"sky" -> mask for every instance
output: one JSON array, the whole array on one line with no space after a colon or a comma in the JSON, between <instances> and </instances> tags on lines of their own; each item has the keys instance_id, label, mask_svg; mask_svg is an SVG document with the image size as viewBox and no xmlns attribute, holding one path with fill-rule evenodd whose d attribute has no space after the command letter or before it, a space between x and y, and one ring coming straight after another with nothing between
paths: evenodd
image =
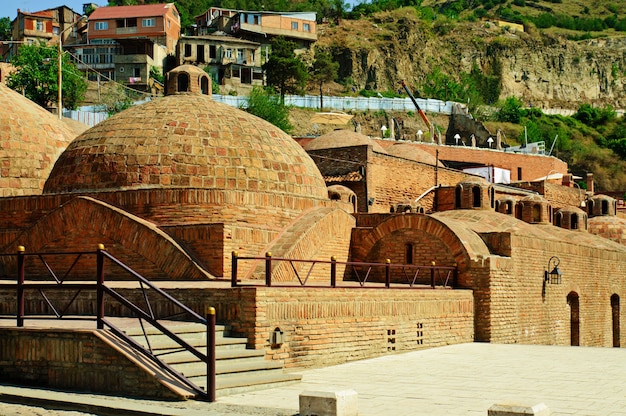
<instances>
[{"instance_id":1,"label":"sky","mask_svg":"<svg viewBox=\"0 0 626 416\"><path fill-rule=\"evenodd\" d=\"M64 5L72 9L76 12L82 14L82 8L84 3L88 3L91 1L85 0L4 0L0 0L0 17L9 17L12 21L17 15L17 9L28 12L33 12L61 6ZM94 3L104 6L108 4L108 0L93 0ZM360 1L354 0L348 0L347 2L351 4L356 4Z\"/></svg>"},{"instance_id":2,"label":"sky","mask_svg":"<svg viewBox=\"0 0 626 416\"><path fill-rule=\"evenodd\" d=\"M0 0L0 17L9 17L12 21L17 15L17 9L28 12L34 12L65 5L78 13L82 13L83 4L90 2L85 0L32 0ZM93 3L105 5L109 3L107 0L100 1L96 0Z\"/></svg>"}]
</instances>

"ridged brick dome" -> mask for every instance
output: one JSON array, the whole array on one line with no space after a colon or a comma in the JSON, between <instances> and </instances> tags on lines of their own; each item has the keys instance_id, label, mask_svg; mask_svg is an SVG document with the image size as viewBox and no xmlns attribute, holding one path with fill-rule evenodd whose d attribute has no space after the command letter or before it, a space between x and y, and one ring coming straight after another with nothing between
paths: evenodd
<instances>
[{"instance_id":1,"label":"ridged brick dome","mask_svg":"<svg viewBox=\"0 0 626 416\"><path fill-rule=\"evenodd\" d=\"M58 160L45 185L44 193L57 193L108 190L183 188L218 189L279 193L310 198L328 198L326 185L317 167L303 149L288 135L268 122L235 108L213 101L209 96L197 94L176 94L134 107L103 121L74 140Z\"/></svg>"},{"instance_id":2,"label":"ridged brick dome","mask_svg":"<svg viewBox=\"0 0 626 416\"><path fill-rule=\"evenodd\" d=\"M0 158L3 162L0 166L0 196L36 195L42 193L44 183L53 167L56 159L77 134L52 114L20 94L3 85L0 85L0 147Z\"/></svg>"}]
</instances>

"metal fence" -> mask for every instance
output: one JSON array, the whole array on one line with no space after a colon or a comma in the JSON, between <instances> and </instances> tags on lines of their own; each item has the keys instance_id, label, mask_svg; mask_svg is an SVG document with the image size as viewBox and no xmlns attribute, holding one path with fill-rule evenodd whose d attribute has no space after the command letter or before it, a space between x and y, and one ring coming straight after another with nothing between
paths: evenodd
<instances>
[{"instance_id":1,"label":"metal fence","mask_svg":"<svg viewBox=\"0 0 626 416\"><path fill-rule=\"evenodd\" d=\"M324 109L328 109L346 111L416 111L415 107L409 98L351 97L323 96ZM301 108L320 109L320 97L311 95L289 95L285 97L285 104L291 106ZM455 103L432 99L420 99L416 99L421 109L427 112L445 114L450 114ZM212 98L216 101L240 108L247 108L247 97L243 96L238 96L220 95L214 94Z\"/></svg>"}]
</instances>

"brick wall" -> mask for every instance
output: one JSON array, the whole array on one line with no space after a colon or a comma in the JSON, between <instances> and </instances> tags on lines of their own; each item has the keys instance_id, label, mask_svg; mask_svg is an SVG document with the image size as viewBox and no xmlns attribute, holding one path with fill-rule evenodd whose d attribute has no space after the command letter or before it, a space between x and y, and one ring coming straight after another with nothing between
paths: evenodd
<instances>
[{"instance_id":1,"label":"brick wall","mask_svg":"<svg viewBox=\"0 0 626 416\"><path fill-rule=\"evenodd\" d=\"M547 175L553 172L566 174L568 168L566 163L556 157L530 154L523 154L478 148L451 146L439 146L431 144L421 143L415 143L419 148L433 155L438 154L439 160L446 161L468 162L474 164L482 164L488 166L492 166L511 171L511 181L533 180ZM521 177L518 177L518 171L521 171Z\"/></svg>"},{"instance_id":2,"label":"brick wall","mask_svg":"<svg viewBox=\"0 0 626 416\"><path fill-rule=\"evenodd\" d=\"M273 358L285 360L286 366L316 367L393 353L473 341L473 302L471 291L380 289L382 290L326 289L282 289L264 288L259 291L257 303L258 310L256 346L264 346ZM285 343L273 350L268 341L270 334L275 328L280 328L285 333Z\"/></svg>"},{"instance_id":3,"label":"brick wall","mask_svg":"<svg viewBox=\"0 0 626 416\"><path fill-rule=\"evenodd\" d=\"M151 373L136 365L95 335L92 331L82 330L61 330L11 329L1 328L0 333L0 381L59 389L68 389L89 392L170 400L181 399L162 385Z\"/></svg>"},{"instance_id":4,"label":"brick wall","mask_svg":"<svg viewBox=\"0 0 626 416\"><path fill-rule=\"evenodd\" d=\"M200 314L204 314L209 306L216 307L217 321L229 324L231 333L247 335L249 347L266 350L272 359L284 360L287 366L300 367L322 366L391 353L473 341L473 305L472 292L464 290L433 290L321 288L289 288L241 287L230 289L181 289L167 290L170 294ZM79 296L67 314L73 314L78 310L95 313L95 293L83 292ZM15 314L15 291L1 290L0 314ZM277 327L285 332L285 344L273 349L269 342L271 332ZM50 313L35 297L26 303L27 314ZM152 306L157 316L171 316L179 310L155 301ZM118 292L139 304L143 304L143 293L118 287ZM107 303L107 315L126 316L126 309L117 304ZM50 297L63 304L71 299L73 293L58 295L51 292Z\"/></svg>"}]
</instances>

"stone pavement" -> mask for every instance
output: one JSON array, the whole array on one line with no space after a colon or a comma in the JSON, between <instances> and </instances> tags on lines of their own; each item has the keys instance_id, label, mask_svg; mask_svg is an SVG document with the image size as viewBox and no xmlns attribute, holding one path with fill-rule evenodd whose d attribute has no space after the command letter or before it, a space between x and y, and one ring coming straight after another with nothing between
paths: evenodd
<instances>
[{"instance_id":1,"label":"stone pavement","mask_svg":"<svg viewBox=\"0 0 626 416\"><path fill-rule=\"evenodd\" d=\"M554 415L577 415L626 416L626 350L614 348L567 347L524 345L506 345L475 343L449 346L387 356L318 369L304 370L302 382L286 386L218 398L216 404L193 401L179 402L160 402L82 394L62 393L0 385L0 414L10 414L2 411L2 402L19 402L51 408L81 411L94 414L141 415L286 415L298 415L299 396L303 391L337 389L354 389L358 394L359 416L404 415L487 415L488 407L497 403L521 403L529 406L544 402Z\"/></svg>"}]
</instances>

